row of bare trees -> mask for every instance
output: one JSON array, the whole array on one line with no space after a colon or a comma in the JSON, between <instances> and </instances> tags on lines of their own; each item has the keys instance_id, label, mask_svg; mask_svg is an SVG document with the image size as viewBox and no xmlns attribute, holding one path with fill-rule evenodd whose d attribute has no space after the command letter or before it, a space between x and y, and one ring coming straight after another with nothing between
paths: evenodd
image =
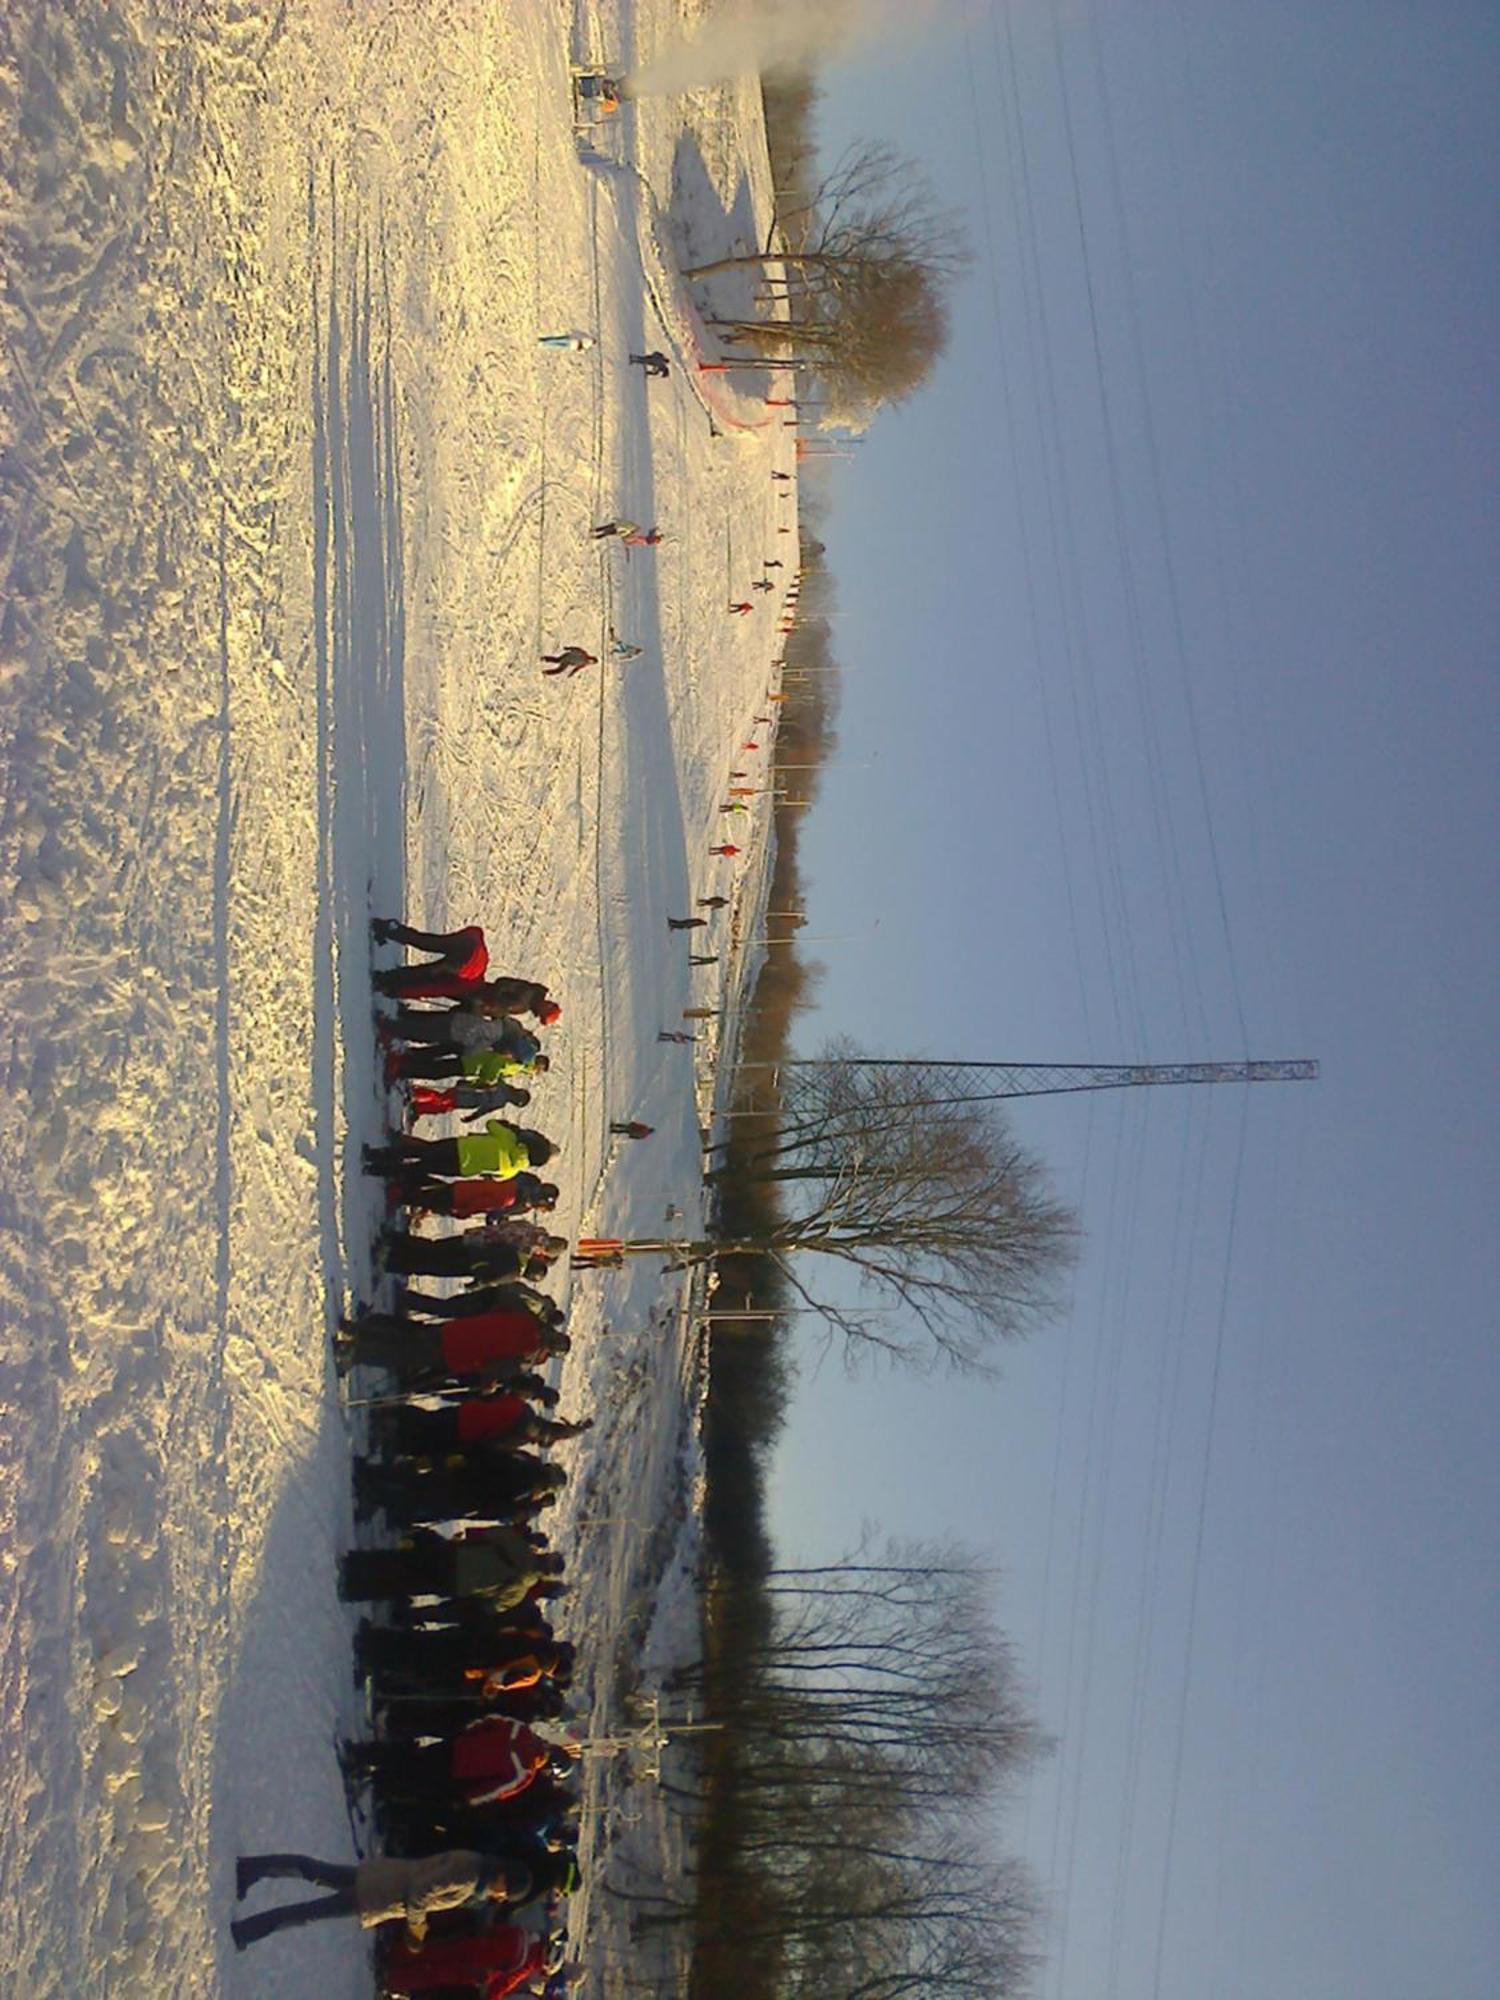
<instances>
[{"instance_id":1,"label":"row of bare trees","mask_svg":"<svg viewBox=\"0 0 1500 2000\"><path fill-rule=\"evenodd\" d=\"M636 1918L640 1930L697 1923L697 1990L739 2000L774 1994L781 2000L890 2000L926 1990L993 1999L1017 1992L1028 1973L1032 1894L1023 1870L993 1853L993 1819L1000 1799L1041 1747L1011 1657L988 1612L988 1580L966 1556L950 1548L912 1546L817 1569L774 1570L754 1594L723 1582L711 1611L712 1654L678 1677L680 1698L692 1695L721 1727L705 1758L700 1804L710 1805L693 1905L652 1907Z\"/></svg>"},{"instance_id":2,"label":"row of bare trees","mask_svg":"<svg viewBox=\"0 0 1500 2000\"><path fill-rule=\"evenodd\" d=\"M999 1804L1039 1747L1009 1650L993 1624L991 1583L961 1551L897 1546L820 1569L778 1569L763 1526L763 1470L779 1418L791 1316L769 1330L759 1318L724 1323L727 1300L819 1317L855 1357L869 1351L913 1364L984 1368L999 1341L1022 1332L1046 1310L1072 1247L1073 1224L990 1100L953 1066L868 1067L850 1044L833 1044L807 1065L784 1061L809 969L788 949L769 952L752 1006L730 1140L710 1155L715 1228L701 1241L671 1246L682 1261L714 1260L723 1276L710 1339L711 1389L705 1434L711 1579L705 1595L703 1659L680 1676L674 1699L712 1731L694 1738L693 1778L669 1778L698 1823L695 1872L670 1895L641 1902L636 1921L647 1932L692 1927L694 2000L899 2000L928 1992L1000 2000L1029 1983L1033 1908L1029 1880L1000 1847ZM829 739L826 672L810 672L801 687L790 673L777 752L805 762ZM797 909L795 816L779 813L772 909ZM805 598L821 602L817 550L804 544ZM812 642L794 633L788 665ZM825 623L816 665L829 665Z\"/></svg>"}]
</instances>

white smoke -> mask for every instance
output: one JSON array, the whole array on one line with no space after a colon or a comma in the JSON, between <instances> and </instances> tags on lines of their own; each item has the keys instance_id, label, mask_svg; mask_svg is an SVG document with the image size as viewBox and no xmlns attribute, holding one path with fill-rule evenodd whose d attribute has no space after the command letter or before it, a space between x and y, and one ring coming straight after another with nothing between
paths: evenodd
<instances>
[{"instance_id":1,"label":"white smoke","mask_svg":"<svg viewBox=\"0 0 1500 2000\"><path fill-rule=\"evenodd\" d=\"M638 96L685 91L772 69L802 70L831 55L874 47L930 31L944 14L942 0L726 0L692 38L672 43L629 79L630 92Z\"/></svg>"}]
</instances>

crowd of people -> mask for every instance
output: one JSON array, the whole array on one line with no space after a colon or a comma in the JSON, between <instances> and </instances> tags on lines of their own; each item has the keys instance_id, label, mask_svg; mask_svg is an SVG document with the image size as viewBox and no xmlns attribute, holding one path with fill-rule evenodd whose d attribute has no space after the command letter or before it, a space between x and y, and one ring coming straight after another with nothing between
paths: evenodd
<instances>
[{"instance_id":1,"label":"crowd of people","mask_svg":"<svg viewBox=\"0 0 1500 2000\"><path fill-rule=\"evenodd\" d=\"M380 1975L386 1994L493 1999L519 1991L562 1997L583 1975L565 1954L565 1902L578 1885L580 1743L565 1733L576 1653L555 1622L568 1585L542 1523L567 1481L553 1451L589 1427L561 1416L544 1368L569 1347L562 1309L542 1287L567 1242L545 1226L560 1191L541 1175L558 1150L540 1131L491 1114L525 1104L550 1065L538 1031L556 1026L562 1010L543 984L489 974L488 944L478 926L440 934L377 919L373 937L426 955L374 973L375 991L398 1004L379 1024L388 1084L406 1095L398 1135L363 1159L387 1184L387 1221L376 1242L376 1263L398 1283L389 1310L355 1309L336 1332L337 1368L368 1382L368 1448L354 1460L355 1519L369 1534L341 1560L340 1595L364 1609L355 1636L355 1680L365 1691L368 1729L340 1752L346 1781L382 1851L352 1865L290 1853L242 1856L235 1889L242 1903L266 1880L297 1879L322 1893L235 1917L233 1939L240 1950L282 1929L350 1916L381 1935ZM457 1138L414 1137L409 1125L439 1114L460 1118ZM436 1235L418 1226L431 1215L469 1225Z\"/></svg>"},{"instance_id":2,"label":"crowd of people","mask_svg":"<svg viewBox=\"0 0 1500 2000\"><path fill-rule=\"evenodd\" d=\"M340 1748L352 1819L363 1814L380 1851L349 1864L291 1852L239 1857L235 1898L243 1906L265 1882L294 1881L320 1892L235 1916L231 1934L240 1951L280 1930L351 1917L378 1934L383 1994L494 2000L520 1991L561 2000L584 1974L566 1954L566 1900L579 1887L580 1742L567 1731L576 1649L556 1628L568 1585L544 1524L568 1480L555 1452L590 1427L562 1416L546 1369L571 1349L563 1309L543 1288L568 1242L546 1226L560 1189L546 1174L559 1150L537 1127L500 1114L527 1109L550 1064L541 1033L558 1025L562 1008L543 983L490 974L488 942L478 925L431 933L395 919L376 919L372 939L425 956L373 972L374 991L395 1007L379 1021L386 1085L402 1094L404 1115L385 1144L364 1149L363 1168L386 1183L386 1217L375 1246L378 1269L396 1284L388 1307L359 1306L339 1323L334 1348L341 1377L359 1371L369 1431L353 1469L356 1524L367 1532L340 1562L340 1596L362 1609L355 1637L355 1680L365 1693L366 1731ZM592 540L628 550L657 550L664 532L618 516L593 525ZM573 642L541 656L545 674L571 679L600 660ZM580 1241L572 1268L615 1268L624 1250L613 1240ZM577 93L598 116L618 107L617 86L580 76ZM670 931L700 931L731 899L699 896L695 914L667 919ZM610 1120L611 1138L643 1141L654 1128L635 1118ZM670 376L669 356L657 351L628 356L650 378ZM542 346L582 352L594 336L564 332L539 336ZM740 816L763 786L732 785L722 812ZM609 631L608 660L625 665L643 649ZM458 1131L432 1138L410 1129L430 1118L456 1119ZM767 557L751 591L768 595L781 560ZM693 1044L696 1032L662 1028L661 1042ZM797 597L795 576L783 594L782 632ZM688 1007L684 1021L712 1020L716 1008ZM708 853L733 860L740 847L721 840ZM719 954L694 952L693 966L717 965ZM455 1226L435 1235L422 1225L434 1217ZM749 597L728 606L739 617L756 609Z\"/></svg>"}]
</instances>

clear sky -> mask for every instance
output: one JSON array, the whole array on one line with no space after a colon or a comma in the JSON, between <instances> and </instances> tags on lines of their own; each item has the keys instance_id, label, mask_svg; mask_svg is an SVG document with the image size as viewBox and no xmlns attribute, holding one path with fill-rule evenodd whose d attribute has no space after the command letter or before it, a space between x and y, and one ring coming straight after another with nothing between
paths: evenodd
<instances>
[{"instance_id":1,"label":"clear sky","mask_svg":"<svg viewBox=\"0 0 1500 2000\"><path fill-rule=\"evenodd\" d=\"M890 1050L1058 1060L1317 1055L1320 1084L1033 1105L1020 1122L1080 1207L1088 1239L1067 1321L1009 1356L998 1388L808 1370L774 1488L786 1551L827 1553L874 1519L896 1534L958 1532L997 1565L999 1604L1058 1749L1006 1821L1051 1895L1043 1993L1068 1999L1492 2000L1500 1985L1500 1070L1497 1066L1500 212L1500 18L1493 6L1358 0L1070 0L1000 9L972 0L919 40L831 71L826 136L879 135L925 160L977 248L938 378L835 475L829 543L842 597L843 748L807 830L812 922L830 971L805 1043L839 1031Z\"/></svg>"}]
</instances>

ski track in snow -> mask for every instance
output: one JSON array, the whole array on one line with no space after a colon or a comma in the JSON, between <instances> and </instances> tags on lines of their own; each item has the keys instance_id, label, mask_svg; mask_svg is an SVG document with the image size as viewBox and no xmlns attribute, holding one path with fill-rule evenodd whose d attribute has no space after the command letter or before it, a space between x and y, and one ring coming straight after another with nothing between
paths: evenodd
<instances>
[{"instance_id":1,"label":"ski track in snow","mask_svg":"<svg viewBox=\"0 0 1500 2000\"><path fill-rule=\"evenodd\" d=\"M672 0L554 8L390 4L21 0L0 19L0 223L4 268L0 491L0 1565L0 1967L7 1994L91 1996L369 1994L368 1946L350 1925L314 1926L235 1956L227 1941L235 1851L288 1846L345 1856L350 1837L330 1739L353 1720L348 1617L334 1596L334 1559L350 1538L348 1450L325 1338L340 1304L367 1291L375 1202L356 1160L385 1117L370 1026L369 913L486 923L500 967L548 978L566 1005L535 1119L563 1143L564 1229L656 1233L670 1203L698 1215L698 1124L712 1114L713 1053L657 1043L719 975L689 970L663 919L730 881L717 806L776 649L774 598L747 621L724 612L736 551L775 546L770 466L789 457L782 429L712 433L758 422L753 401L694 373L702 322L673 274L671 249L764 229L770 184L753 84L630 105L590 159L571 130L570 61L646 54L681 21ZM586 1659L581 1727L611 1736L629 1725L628 1697L696 1647L698 1373L683 1282L642 1264L576 1281L564 1408L596 1416L558 1522L574 1588L567 1623ZM632 1755L591 1766L586 1889L572 1916L601 1993L621 1993L634 1946L604 1878L639 1887L680 1871L687 1835ZM545 681L536 655L575 642L604 655L610 626L647 649L633 665ZM591 544L587 526L614 512L663 523L671 538L653 555ZM644 384L627 353L669 343L681 362L669 383ZM541 351L538 333L577 326L599 335L588 354ZM609 1141L609 1118L642 1115L658 1128L643 1146Z\"/></svg>"}]
</instances>

